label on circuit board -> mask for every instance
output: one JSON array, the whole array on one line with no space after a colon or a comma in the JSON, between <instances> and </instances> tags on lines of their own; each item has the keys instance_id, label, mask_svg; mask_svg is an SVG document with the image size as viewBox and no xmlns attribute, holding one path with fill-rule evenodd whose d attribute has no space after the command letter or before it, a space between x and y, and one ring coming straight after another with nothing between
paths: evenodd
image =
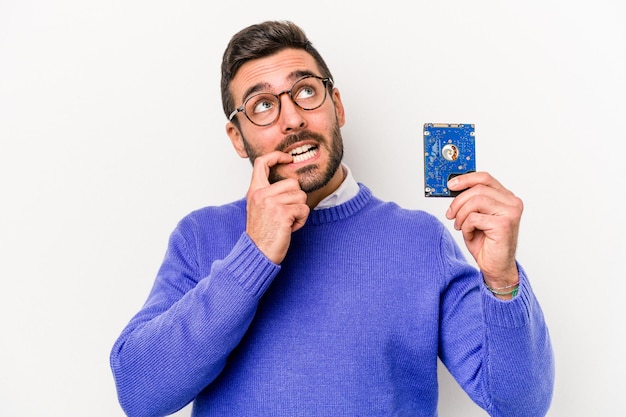
<instances>
[{"instance_id":1,"label":"label on circuit board","mask_svg":"<svg viewBox=\"0 0 626 417\"><path fill-rule=\"evenodd\" d=\"M475 153L475 133L474 124L425 123L423 133L424 143L425 197L454 197L461 191L452 191L447 188L447 181L456 176L476 170Z\"/></svg>"}]
</instances>

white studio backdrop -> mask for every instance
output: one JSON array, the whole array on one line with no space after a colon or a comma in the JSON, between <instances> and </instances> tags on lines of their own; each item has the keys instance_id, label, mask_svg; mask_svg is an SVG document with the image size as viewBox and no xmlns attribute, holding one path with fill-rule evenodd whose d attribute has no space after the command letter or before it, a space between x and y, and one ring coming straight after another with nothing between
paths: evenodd
<instances>
[{"instance_id":1,"label":"white studio backdrop","mask_svg":"<svg viewBox=\"0 0 626 417\"><path fill-rule=\"evenodd\" d=\"M626 247L621 195L626 135L626 33L624 3L618 0L505 2L497 1L335 2L252 2L158 1L0 0L0 417L121 417L108 362L110 347L128 320L143 304L163 256L169 234L180 217L201 206L225 203L243 197L249 181L250 164L236 156L225 134L219 89L219 67L222 53L231 35L246 25L268 19L290 19L302 26L330 65L346 106L347 122L343 130L347 161L358 181L367 184L381 198L432 212L443 219L448 200L423 198L422 125L427 122L460 122L476 124L478 169L489 171L525 201L518 257L527 270L550 326L556 357L557 382L550 417L625 416L622 398L625 274L622 265ZM441 368L440 417L485 416ZM189 407L176 414L188 417Z\"/></svg>"}]
</instances>

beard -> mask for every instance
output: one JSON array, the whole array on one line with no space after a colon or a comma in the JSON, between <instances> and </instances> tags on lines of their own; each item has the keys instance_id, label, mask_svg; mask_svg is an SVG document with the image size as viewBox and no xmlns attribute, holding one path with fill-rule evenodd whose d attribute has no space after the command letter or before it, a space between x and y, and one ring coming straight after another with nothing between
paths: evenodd
<instances>
[{"instance_id":1,"label":"beard","mask_svg":"<svg viewBox=\"0 0 626 417\"><path fill-rule=\"evenodd\" d=\"M339 126L335 123L331 133L332 137L329 141L324 135L305 130L297 134L287 136L275 149L284 152L284 150L293 144L303 140L312 140L316 142L318 148L323 148L327 150L329 157L328 164L324 170L320 171L320 167L316 164L306 165L296 171L300 188L308 194L322 188L329 183L339 168L343 157L343 141ZM252 165L257 157L261 156L261 153L254 149L242 135L242 140L246 151ZM278 174L278 166L271 167L268 179L270 183L275 183L286 178Z\"/></svg>"}]
</instances>

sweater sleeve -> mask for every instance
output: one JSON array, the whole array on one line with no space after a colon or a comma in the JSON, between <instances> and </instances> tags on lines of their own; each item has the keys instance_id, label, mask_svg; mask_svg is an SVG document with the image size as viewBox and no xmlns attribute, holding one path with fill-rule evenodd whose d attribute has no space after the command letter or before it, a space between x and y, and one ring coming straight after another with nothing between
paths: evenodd
<instances>
[{"instance_id":1,"label":"sweater sleeve","mask_svg":"<svg viewBox=\"0 0 626 417\"><path fill-rule=\"evenodd\" d=\"M213 262L208 277L199 277L193 236L186 236L179 226L171 236L166 255L148 299L142 309L129 323L113 346L110 361L121 406L129 417L164 416L180 409L190 402L219 375L225 365L227 357L240 341L252 320L260 298L280 269L263 255L244 232L226 257Z\"/></svg>"},{"instance_id":2,"label":"sweater sleeve","mask_svg":"<svg viewBox=\"0 0 626 417\"><path fill-rule=\"evenodd\" d=\"M518 417L536 417L546 415L552 398L554 379L553 354L549 334L541 309L523 269L518 265L520 277L519 294L511 300L499 300L483 287L481 274L466 265L451 237L444 233L442 253L448 254L447 265L449 280L442 295L440 330L440 357L450 372L472 399L493 417L513 416Z\"/></svg>"}]
</instances>

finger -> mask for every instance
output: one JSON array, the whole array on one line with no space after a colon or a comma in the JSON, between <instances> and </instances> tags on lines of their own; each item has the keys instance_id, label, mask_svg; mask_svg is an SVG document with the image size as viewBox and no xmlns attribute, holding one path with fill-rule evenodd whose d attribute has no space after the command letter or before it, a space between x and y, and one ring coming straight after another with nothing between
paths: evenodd
<instances>
[{"instance_id":1,"label":"finger","mask_svg":"<svg viewBox=\"0 0 626 417\"><path fill-rule=\"evenodd\" d=\"M301 189L297 180L293 179L286 179L264 187L256 189L252 188L247 194L249 209L256 207L269 207L281 205L298 204L305 204L307 199L307 194Z\"/></svg>"},{"instance_id":2,"label":"finger","mask_svg":"<svg viewBox=\"0 0 626 417\"><path fill-rule=\"evenodd\" d=\"M482 195L473 198L460 207L455 218L455 228L459 228L466 220L470 216L475 213L484 215L486 219L497 219L508 223L515 226L519 225L523 211L523 205L522 200L514 196L505 200L501 200L488 196Z\"/></svg>"},{"instance_id":3,"label":"finger","mask_svg":"<svg viewBox=\"0 0 626 417\"><path fill-rule=\"evenodd\" d=\"M301 188L297 180L292 178L288 178L266 186L258 188L251 187L247 194L247 206L248 214L254 218L261 218L269 215L273 220L298 217L298 214L293 215L282 211L285 207L289 210L288 206L293 205L306 205L307 195Z\"/></svg>"},{"instance_id":4,"label":"finger","mask_svg":"<svg viewBox=\"0 0 626 417\"><path fill-rule=\"evenodd\" d=\"M459 226L457 230L461 230L466 240L472 240L474 233L479 232L488 232L498 227L498 223L500 223L500 219L495 216L487 215L481 213L471 212Z\"/></svg>"},{"instance_id":5,"label":"finger","mask_svg":"<svg viewBox=\"0 0 626 417\"><path fill-rule=\"evenodd\" d=\"M453 213L454 224L455 230L460 230L462 225L470 214L474 213L478 213L490 215L498 214L502 212L502 208L499 208L500 203L495 199L488 195L481 194L465 200L456 202L455 207L452 205L448 213Z\"/></svg>"},{"instance_id":6,"label":"finger","mask_svg":"<svg viewBox=\"0 0 626 417\"><path fill-rule=\"evenodd\" d=\"M309 215L310 209L308 205L304 204L300 204L294 207L294 220L292 226L292 233L298 230L304 226Z\"/></svg>"},{"instance_id":7,"label":"finger","mask_svg":"<svg viewBox=\"0 0 626 417\"><path fill-rule=\"evenodd\" d=\"M470 201L478 197L488 197L501 204L506 205L518 205L522 201L518 198L510 191L504 187L497 181L487 174L484 178L485 178L486 183L481 182L475 183L468 189L459 194L451 203L446 215L447 219L452 219L456 217L460 208L465 206ZM463 186L467 185L467 182L463 182ZM473 174L464 174L468 176ZM475 177L474 179L481 177Z\"/></svg>"},{"instance_id":8,"label":"finger","mask_svg":"<svg viewBox=\"0 0 626 417\"><path fill-rule=\"evenodd\" d=\"M517 243L518 225L509 221L505 216L498 216L486 215L478 213L471 213L461 227L462 234L470 250L481 268L485 266L485 262L492 264L503 264L510 265L514 259Z\"/></svg>"},{"instance_id":9,"label":"finger","mask_svg":"<svg viewBox=\"0 0 626 417\"><path fill-rule=\"evenodd\" d=\"M467 189L479 184L485 185L495 189L504 189L501 183L488 173L486 172L473 172L456 176L448 181L447 185L450 190L457 191Z\"/></svg>"},{"instance_id":10,"label":"finger","mask_svg":"<svg viewBox=\"0 0 626 417\"><path fill-rule=\"evenodd\" d=\"M459 216L459 212L462 208L475 207L481 202L485 203L487 199L491 199L494 201L500 201L502 204L506 198L502 196L502 192L480 184L474 186L471 188L464 191L453 199L446 213L446 217L449 219L453 219Z\"/></svg>"},{"instance_id":11,"label":"finger","mask_svg":"<svg viewBox=\"0 0 626 417\"><path fill-rule=\"evenodd\" d=\"M251 181L251 188L257 188L269 185L269 180L270 168L276 165L290 163L293 161L293 157L286 153L278 151L274 151L255 159Z\"/></svg>"}]
</instances>

